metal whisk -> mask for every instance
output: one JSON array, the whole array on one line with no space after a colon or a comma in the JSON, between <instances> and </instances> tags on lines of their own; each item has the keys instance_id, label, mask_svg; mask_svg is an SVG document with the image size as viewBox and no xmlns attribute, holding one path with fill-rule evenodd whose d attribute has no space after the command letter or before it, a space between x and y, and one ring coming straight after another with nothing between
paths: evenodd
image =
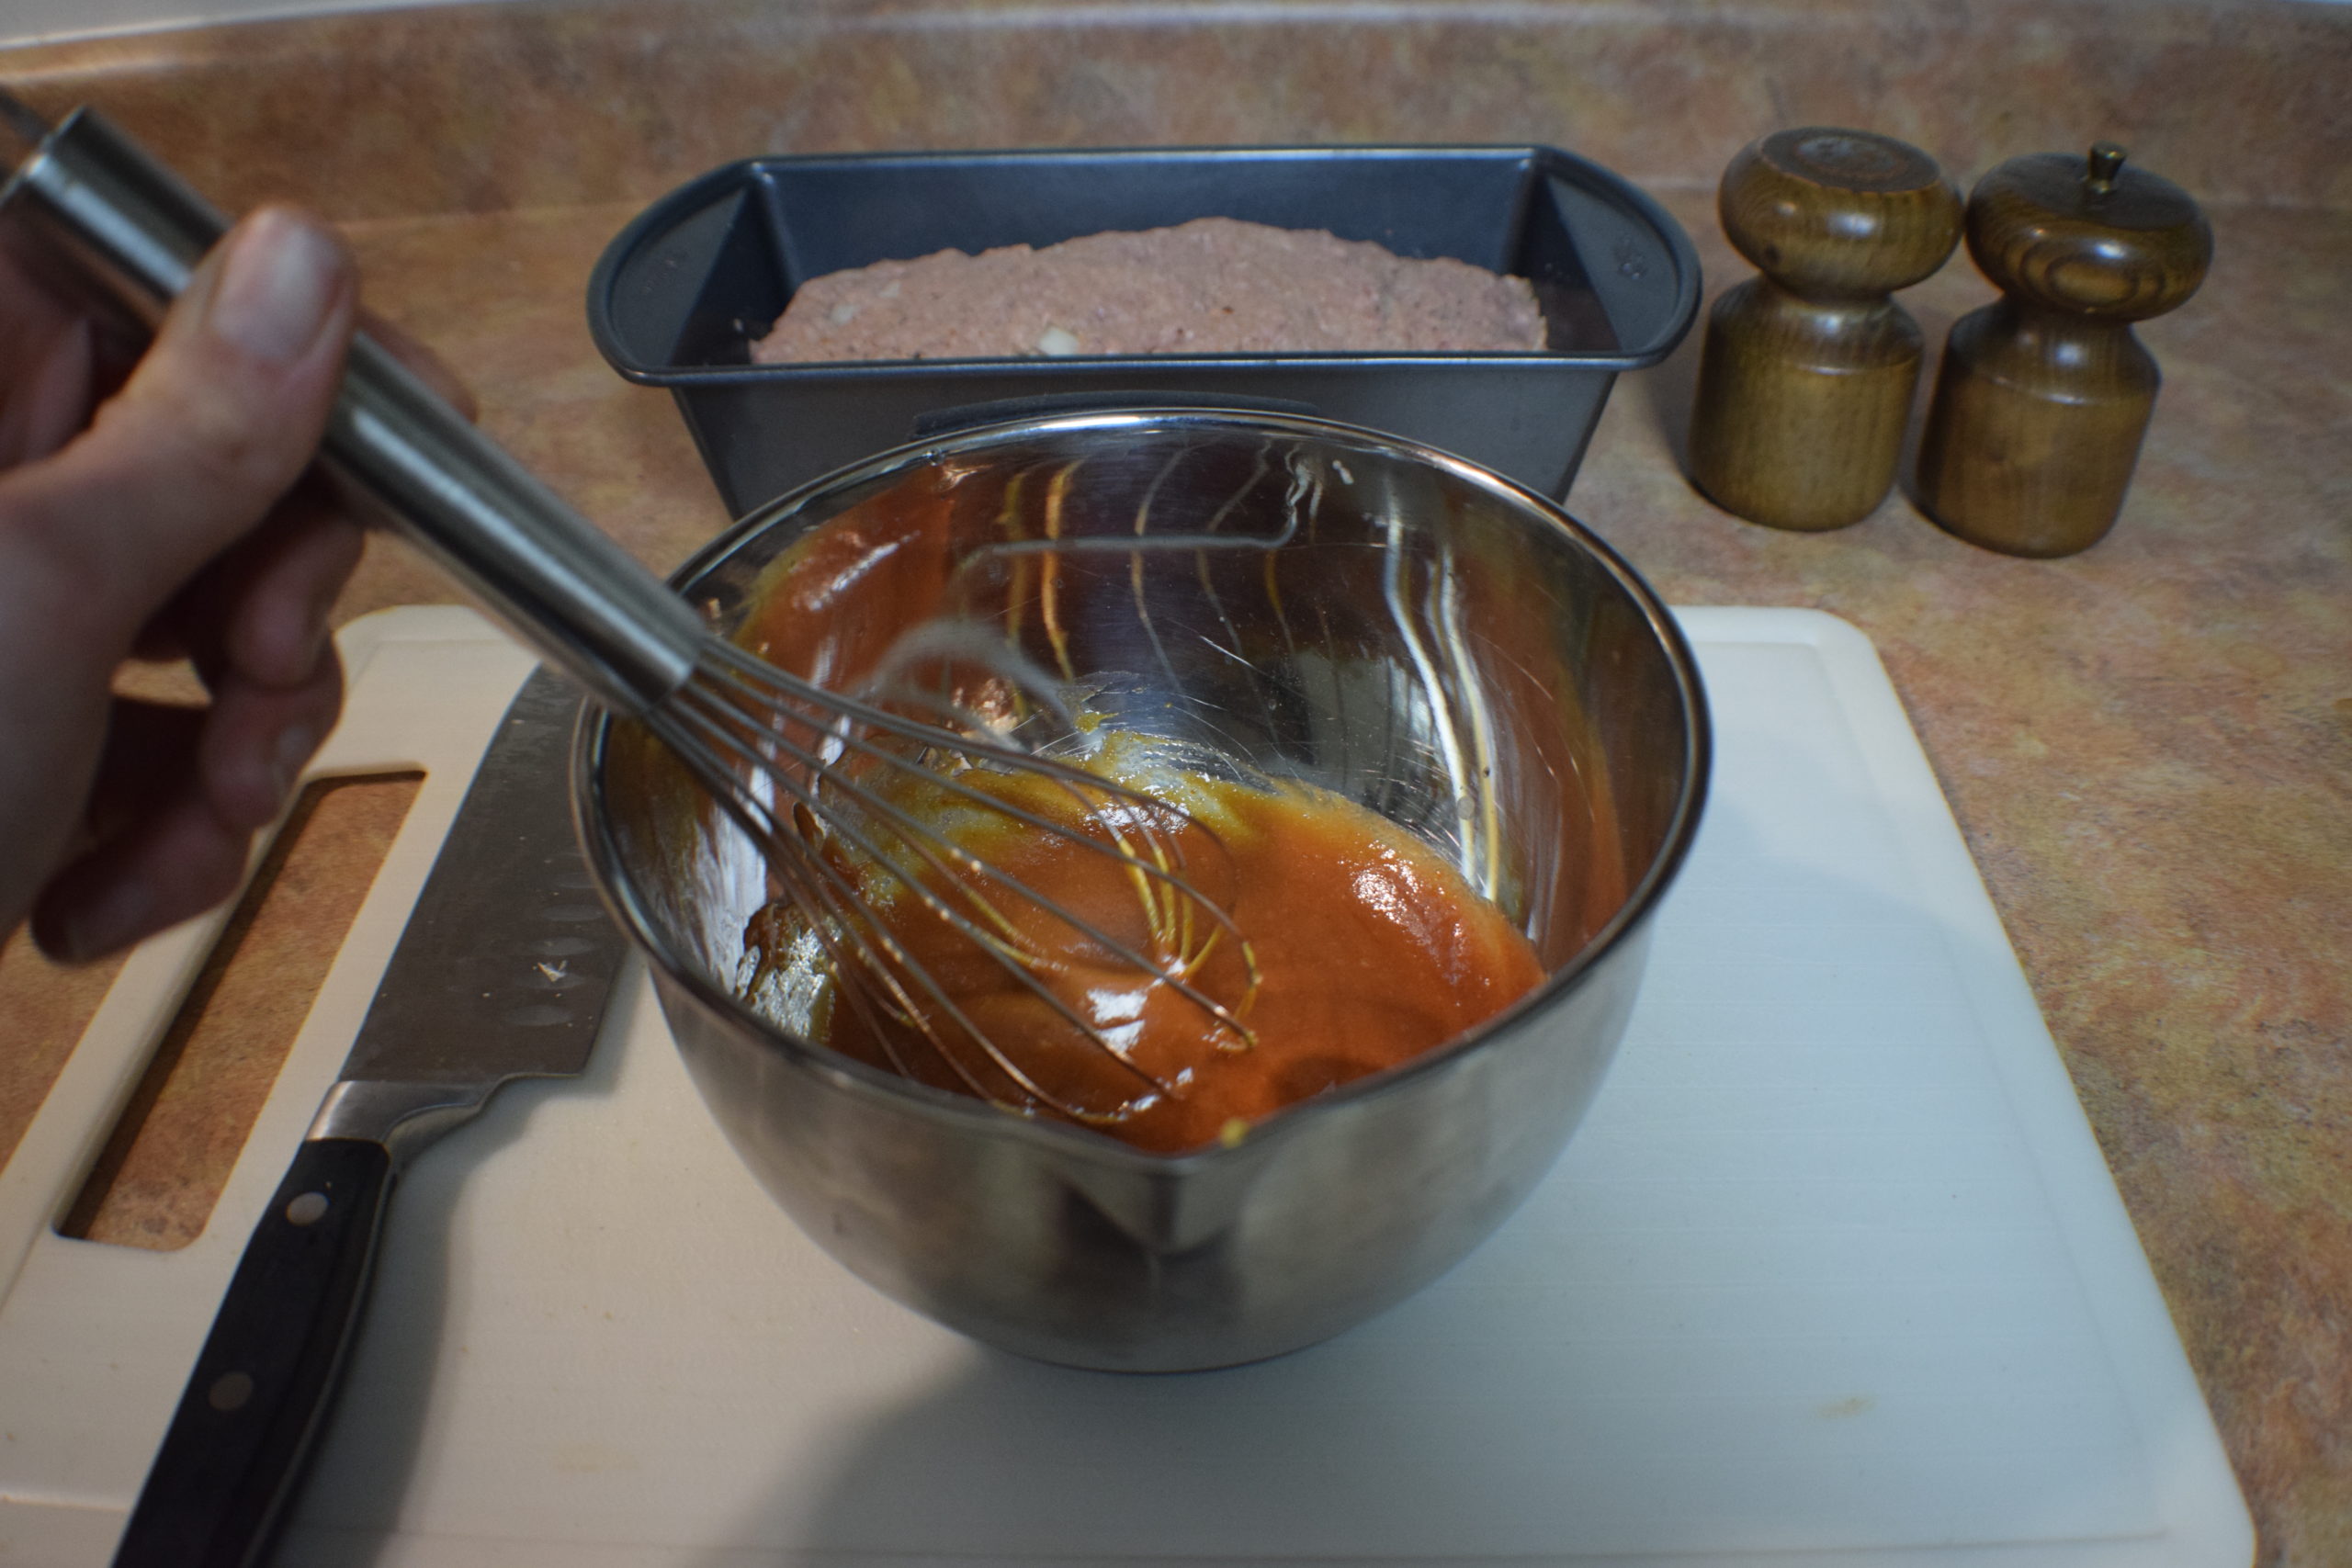
<instances>
[{"instance_id":1,"label":"metal whisk","mask_svg":"<svg viewBox=\"0 0 2352 1568\"><path fill-rule=\"evenodd\" d=\"M1253 967L1226 910L1197 884L1215 840L1181 810L1034 739L1038 716L1067 737L1077 717L1051 680L1001 660L986 677L1027 728L904 683L864 696L838 693L778 670L710 633L695 612L474 428L375 342L357 338L323 447L323 466L605 705L637 717L762 850L779 894L797 917L790 940L814 944L836 976L842 1003L907 1072L923 1071L906 1053L929 1048L969 1091L1013 1106L1096 1121L1172 1088L1135 1065L1054 979L1067 970L1109 967L1194 1010L1200 1032L1224 1050L1245 1046ZM77 110L55 127L0 91L0 130L23 143L21 163L0 194L0 242L37 237L42 254L151 328L229 224L201 197L92 110ZM1096 1103L1049 1082L967 1004L970 992L928 954L944 934L967 960L1131 1080L1125 1093ZM1088 857L1125 890L1131 917L1115 927L983 852L1009 833ZM1203 980L1212 953L1235 978L1218 991Z\"/></svg>"},{"instance_id":2,"label":"metal whisk","mask_svg":"<svg viewBox=\"0 0 2352 1568\"><path fill-rule=\"evenodd\" d=\"M1258 980L1248 942L1202 882L1219 874L1216 840L1181 807L1049 750L1081 729L1054 682L1004 649L974 647L956 660L980 659L988 684L1019 692L1012 722L898 679L863 698L818 686L711 637L691 680L637 716L760 849L776 897L748 933L759 976L814 955L835 1008L830 1036L862 1040L900 1074L1023 1109L1043 1108L1078 1122L1104 1122L1178 1089L1124 1051L1089 996L1142 986L1160 989L1189 1010L1181 1028L1216 1050L1243 1049L1253 1041L1245 1017ZM976 1016L973 1000L1008 986L1027 1002L1019 1041ZM1092 862L1092 873L1049 886L1023 864L1057 856ZM1051 1070L1056 1038L1083 1045L1105 1072Z\"/></svg>"}]
</instances>

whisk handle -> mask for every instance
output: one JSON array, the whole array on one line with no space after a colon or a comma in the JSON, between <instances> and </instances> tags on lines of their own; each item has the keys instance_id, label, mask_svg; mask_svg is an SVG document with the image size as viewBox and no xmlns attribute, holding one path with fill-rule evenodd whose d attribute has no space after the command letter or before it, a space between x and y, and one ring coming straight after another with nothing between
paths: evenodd
<instances>
[{"instance_id":1,"label":"whisk handle","mask_svg":"<svg viewBox=\"0 0 2352 1568\"><path fill-rule=\"evenodd\" d=\"M662 700L686 680L707 635L694 611L364 333L355 340L324 442L322 465L536 647L613 705L638 713ZM43 241L48 266L129 316L120 325L151 329L228 226L227 219L181 179L95 111L78 109L44 136L0 191L0 214Z\"/></svg>"},{"instance_id":2,"label":"whisk handle","mask_svg":"<svg viewBox=\"0 0 2352 1568\"><path fill-rule=\"evenodd\" d=\"M329 423L323 466L381 506L396 529L501 615L503 621L615 707L640 713L666 698L689 678L707 632L691 608L364 333L353 342L345 387Z\"/></svg>"}]
</instances>

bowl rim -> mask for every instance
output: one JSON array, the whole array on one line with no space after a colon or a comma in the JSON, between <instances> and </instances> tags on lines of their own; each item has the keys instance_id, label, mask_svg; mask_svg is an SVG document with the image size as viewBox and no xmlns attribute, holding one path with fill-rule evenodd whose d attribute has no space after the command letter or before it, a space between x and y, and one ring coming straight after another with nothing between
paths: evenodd
<instances>
[{"instance_id":1,"label":"bowl rim","mask_svg":"<svg viewBox=\"0 0 2352 1568\"><path fill-rule=\"evenodd\" d=\"M695 550L667 580L679 592L783 517L826 493L867 484L891 473L1029 435L1204 424L1332 441L1430 465L1553 524L1589 554L1638 610L1663 651L1683 708L1682 780L1661 847L1615 912L1577 955L1509 1006L1462 1034L1401 1063L1289 1105L1252 1123L1239 1141L1168 1155L1139 1149L1105 1133L926 1086L873 1067L778 1028L678 953L649 917L622 865L605 804L604 752L616 716L594 702L583 705L571 747L570 792L574 825L601 902L662 975L715 1012L746 1026L760 1043L838 1083L881 1093L916 1114L1003 1136L1042 1140L1060 1156L1148 1173L1172 1175L1266 1151L1329 1110L1394 1092L1512 1029L1538 1009L1577 989L1653 917L1695 840L1708 795L1713 751L1712 722L1696 656L1664 601L1617 551L1555 502L1480 465L1401 436L1327 419L1252 410L1192 407L1110 409L984 424L894 447L808 482L752 511Z\"/></svg>"}]
</instances>

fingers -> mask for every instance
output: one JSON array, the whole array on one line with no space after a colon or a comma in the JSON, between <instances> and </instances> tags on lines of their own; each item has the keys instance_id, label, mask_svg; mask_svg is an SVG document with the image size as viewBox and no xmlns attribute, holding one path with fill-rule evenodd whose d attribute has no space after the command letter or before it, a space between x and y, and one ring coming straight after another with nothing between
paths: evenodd
<instances>
[{"instance_id":1,"label":"fingers","mask_svg":"<svg viewBox=\"0 0 2352 1568\"><path fill-rule=\"evenodd\" d=\"M221 643L229 673L266 687L291 688L311 679L327 647L330 613L337 595L356 567L364 547L364 532L357 524L338 513L326 513L268 526L235 553L225 591L233 595Z\"/></svg>"},{"instance_id":2,"label":"fingers","mask_svg":"<svg viewBox=\"0 0 2352 1568\"><path fill-rule=\"evenodd\" d=\"M199 268L140 367L88 429L48 460L10 476L6 518L30 569L45 572L76 608L80 625L62 629L80 639L100 632L122 647L187 577L244 533L290 489L311 459L333 401L356 309L356 275L348 254L331 231L288 208L266 208L247 218Z\"/></svg>"},{"instance_id":3,"label":"fingers","mask_svg":"<svg viewBox=\"0 0 2352 1568\"><path fill-rule=\"evenodd\" d=\"M343 689L340 664L330 646L307 680L289 687L266 687L229 677L216 682L209 708L118 702L102 756L85 837L71 863L48 883L33 910L35 939L54 957L75 963L114 952L209 908L232 894L243 875L254 832L274 818L335 718Z\"/></svg>"},{"instance_id":4,"label":"fingers","mask_svg":"<svg viewBox=\"0 0 2352 1568\"><path fill-rule=\"evenodd\" d=\"M0 471L0 705L10 739L0 765L0 926L32 908L43 945L70 957L96 956L199 911L235 886L254 827L273 815L299 762L328 730L340 695L340 673L324 644L324 604L350 568L353 536L278 506L308 467L333 403L356 306L350 256L331 232L288 209L266 209L244 220L199 267L137 368L86 427L43 457L58 434L54 424L24 426L10 437L20 465ZM202 568L217 560L218 597L188 596L187 636L215 698L194 716L164 717L108 703L108 682L136 637ZM83 412L107 384L103 363L49 355L89 385L40 401Z\"/></svg>"},{"instance_id":5,"label":"fingers","mask_svg":"<svg viewBox=\"0 0 2352 1568\"><path fill-rule=\"evenodd\" d=\"M0 365L7 366L14 384L0 403L0 470L45 457L65 444L86 422L98 374L96 328L88 321L60 313L0 321Z\"/></svg>"},{"instance_id":6,"label":"fingers","mask_svg":"<svg viewBox=\"0 0 2352 1568\"><path fill-rule=\"evenodd\" d=\"M232 894L243 874L250 834L227 830L199 800L180 796L143 815L124 836L106 841L49 882L33 910L34 938L44 952L62 962L85 962L121 949L213 907Z\"/></svg>"},{"instance_id":7,"label":"fingers","mask_svg":"<svg viewBox=\"0 0 2352 1568\"><path fill-rule=\"evenodd\" d=\"M132 824L154 813L172 795L185 789L207 711L200 707L123 698L110 703L86 807L61 860L69 861L87 853L100 842L121 835Z\"/></svg>"},{"instance_id":8,"label":"fingers","mask_svg":"<svg viewBox=\"0 0 2352 1568\"><path fill-rule=\"evenodd\" d=\"M331 605L359 558L362 536L309 468L334 403L357 307L354 264L332 231L282 207L250 215L200 266L128 380L101 341L50 335L55 322L37 310L0 310L0 360L17 374L0 400L0 704L13 743L0 752L0 929L32 907L37 938L62 957L96 957L198 913L232 892L243 874L254 831L272 819L338 713L342 675L327 633ZM168 712L107 699L109 680L131 649L190 654L212 695L209 707ZM438 361L393 328L369 322L389 350L470 417L473 400Z\"/></svg>"},{"instance_id":9,"label":"fingers","mask_svg":"<svg viewBox=\"0 0 2352 1568\"><path fill-rule=\"evenodd\" d=\"M48 882L33 908L35 940L53 957L76 962L103 955L171 923L174 909L217 888L223 897L243 869L242 848L188 786L206 715L202 709L120 700L110 715L86 819L65 869ZM130 873L141 861L165 868L162 874Z\"/></svg>"},{"instance_id":10,"label":"fingers","mask_svg":"<svg viewBox=\"0 0 2352 1568\"><path fill-rule=\"evenodd\" d=\"M329 634L330 612L342 587L356 566L364 547L364 530L336 509L326 483L316 474L306 477L267 521L192 579L141 633L133 649L137 656L153 660L190 656L209 679L227 671L266 685L288 687L309 677Z\"/></svg>"},{"instance_id":11,"label":"fingers","mask_svg":"<svg viewBox=\"0 0 2352 1568\"><path fill-rule=\"evenodd\" d=\"M338 716L343 689L340 663L331 646L322 648L312 670L300 682L268 686L231 674L214 680L209 714L197 754L197 775L212 812L225 827L248 832L268 824L283 805L304 766L330 731Z\"/></svg>"}]
</instances>

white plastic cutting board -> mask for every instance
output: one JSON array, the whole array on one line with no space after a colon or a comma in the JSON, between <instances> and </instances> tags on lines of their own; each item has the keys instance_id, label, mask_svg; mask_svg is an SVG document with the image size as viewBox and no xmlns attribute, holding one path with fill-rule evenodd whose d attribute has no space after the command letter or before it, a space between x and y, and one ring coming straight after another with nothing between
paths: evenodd
<instances>
[{"instance_id":1,"label":"white plastic cutting board","mask_svg":"<svg viewBox=\"0 0 2352 1568\"><path fill-rule=\"evenodd\" d=\"M1965 849L1873 652L1853 628L1809 611L1683 611L1704 666L1720 752L1705 829L1663 915L1642 1000L1603 1094L1550 1179L1491 1241L1419 1297L1329 1344L1255 1369L1156 1379L1057 1371L985 1350L877 1297L807 1243L738 1165L692 1094L640 973L632 968L584 1079L520 1086L421 1159L398 1191L372 1307L331 1433L277 1561L308 1568L741 1568L750 1564L1561 1561L1601 1564L2242 1568L2254 1550L2245 1509L2128 1220ZM0 1185L0 1268L21 1260L0 1313L0 1564L103 1564L252 1221L341 1057L470 763L527 661L461 612L395 611L351 633L352 710L320 766L339 771L421 762L432 773L205 1236L168 1256L64 1240L49 1229L207 938L185 931L136 956Z\"/></svg>"}]
</instances>

